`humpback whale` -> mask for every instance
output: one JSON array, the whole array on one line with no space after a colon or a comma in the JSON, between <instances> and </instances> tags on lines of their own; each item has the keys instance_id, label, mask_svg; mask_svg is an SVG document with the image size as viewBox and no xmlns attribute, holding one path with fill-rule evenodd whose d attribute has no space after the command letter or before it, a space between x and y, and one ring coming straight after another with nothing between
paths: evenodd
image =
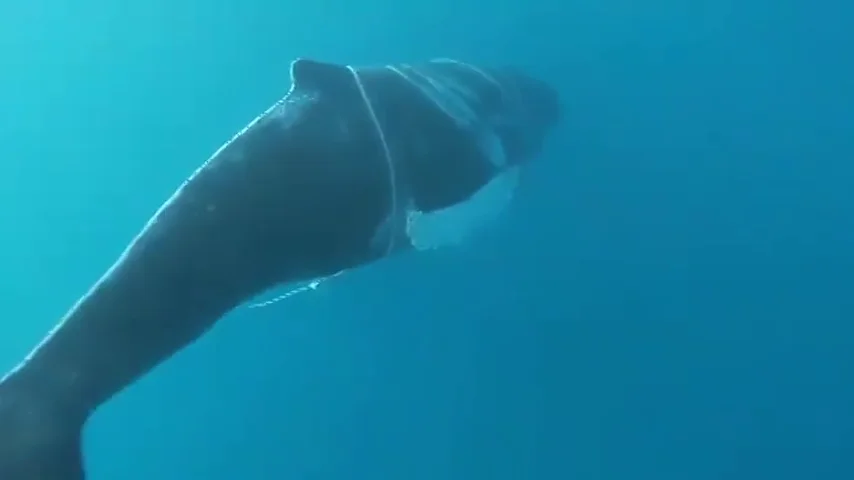
<instances>
[{"instance_id":1,"label":"humpback whale","mask_svg":"<svg viewBox=\"0 0 854 480\"><path fill-rule=\"evenodd\" d=\"M205 333L221 317L254 296L276 286L328 276L419 248L418 232L430 216L460 206L492 183L537 157L548 133L558 124L561 115L558 94L548 83L511 68L485 68L445 58L417 63L355 67L300 58L291 63L291 89L204 162L156 212L120 256L27 356L0 380L0 480L81 480L85 478L81 434L85 422L101 404Z\"/></svg>"}]
</instances>

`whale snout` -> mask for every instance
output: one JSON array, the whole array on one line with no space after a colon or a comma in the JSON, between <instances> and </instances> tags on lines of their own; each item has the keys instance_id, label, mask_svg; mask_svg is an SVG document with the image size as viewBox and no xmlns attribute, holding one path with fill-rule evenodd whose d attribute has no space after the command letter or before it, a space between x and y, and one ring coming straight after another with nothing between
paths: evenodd
<instances>
[{"instance_id":1,"label":"whale snout","mask_svg":"<svg viewBox=\"0 0 854 480\"><path fill-rule=\"evenodd\" d=\"M562 107L559 93L552 85L546 82L532 77L528 77L523 88L525 89L525 95L528 96L533 117L540 119L546 127L551 128L555 127L560 122L562 115Z\"/></svg>"},{"instance_id":2,"label":"whale snout","mask_svg":"<svg viewBox=\"0 0 854 480\"><path fill-rule=\"evenodd\" d=\"M510 83L517 93L527 121L531 122L540 128L548 130L554 128L560 121L562 117L562 107L559 92L553 85L542 79L521 72L512 72Z\"/></svg>"},{"instance_id":3,"label":"whale snout","mask_svg":"<svg viewBox=\"0 0 854 480\"><path fill-rule=\"evenodd\" d=\"M501 113L495 117L500 120L495 124L495 130L503 141L503 145L512 163L519 163L530 159L539 154L546 136L558 125L562 117L562 108L560 96L557 89L548 82L513 68L504 68L496 71L495 79L501 87L502 101L500 105Z\"/></svg>"}]
</instances>

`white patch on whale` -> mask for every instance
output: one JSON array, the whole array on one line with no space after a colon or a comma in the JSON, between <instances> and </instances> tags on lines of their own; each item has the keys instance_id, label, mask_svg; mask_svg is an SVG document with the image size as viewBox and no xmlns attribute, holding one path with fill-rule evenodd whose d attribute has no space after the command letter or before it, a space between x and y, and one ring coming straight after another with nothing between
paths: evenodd
<instances>
[{"instance_id":1,"label":"white patch on whale","mask_svg":"<svg viewBox=\"0 0 854 480\"><path fill-rule=\"evenodd\" d=\"M518 167L514 167L499 175L475 193L467 200L447 208L431 212L407 211L407 219L406 232L413 246L418 250L427 250L450 246L459 245L495 222L510 203L517 187L519 174Z\"/></svg>"}]
</instances>

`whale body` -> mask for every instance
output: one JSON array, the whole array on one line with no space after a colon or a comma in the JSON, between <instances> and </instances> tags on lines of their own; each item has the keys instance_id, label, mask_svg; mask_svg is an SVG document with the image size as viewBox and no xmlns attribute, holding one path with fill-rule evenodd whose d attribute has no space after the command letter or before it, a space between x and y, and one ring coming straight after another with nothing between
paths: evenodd
<instances>
[{"instance_id":1,"label":"whale body","mask_svg":"<svg viewBox=\"0 0 854 480\"><path fill-rule=\"evenodd\" d=\"M70 310L33 351L0 381L0 480L81 480L85 478L80 431L91 414L111 397L200 336L230 310L274 286L328 276L418 248L431 219L462 206L536 157L547 135L560 120L558 93L545 82L512 69L481 67L445 58L418 63L359 67L299 59L291 63L291 90L204 162L159 209L113 265Z\"/></svg>"}]
</instances>

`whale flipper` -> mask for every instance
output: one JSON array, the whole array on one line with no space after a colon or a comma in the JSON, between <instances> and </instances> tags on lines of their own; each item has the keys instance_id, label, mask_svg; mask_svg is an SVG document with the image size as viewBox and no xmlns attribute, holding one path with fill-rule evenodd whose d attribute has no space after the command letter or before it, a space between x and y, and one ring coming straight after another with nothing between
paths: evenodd
<instances>
[{"instance_id":1,"label":"whale flipper","mask_svg":"<svg viewBox=\"0 0 854 480\"><path fill-rule=\"evenodd\" d=\"M447 246L459 245L488 228L507 208L513 197L519 181L519 168L515 167L498 176L476 192L467 200L456 205L432 212L408 211L406 233L415 250L429 250Z\"/></svg>"}]
</instances>

